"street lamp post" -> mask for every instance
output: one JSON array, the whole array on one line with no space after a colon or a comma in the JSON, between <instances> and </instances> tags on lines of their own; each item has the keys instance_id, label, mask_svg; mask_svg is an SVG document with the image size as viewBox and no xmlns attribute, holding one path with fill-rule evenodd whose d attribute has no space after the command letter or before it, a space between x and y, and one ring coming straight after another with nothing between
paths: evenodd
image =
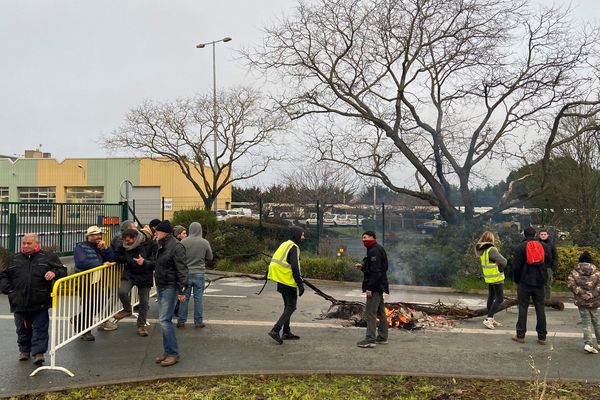
<instances>
[{"instance_id":1,"label":"street lamp post","mask_svg":"<svg viewBox=\"0 0 600 400\"><path fill-rule=\"evenodd\" d=\"M213 177L213 181L217 184L216 178L216 174L217 154L218 153L217 146L217 105L216 72L216 65L215 48L215 44L221 42L228 42L232 40L230 37L225 37L225 38L209 42L197 44L195 48L203 48L208 45L212 45L213 71L213 130L214 144ZM217 210L217 197L216 185L213 189L215 196L213 200L213 209L216 214Z\"/></svg>"}]
</instances>

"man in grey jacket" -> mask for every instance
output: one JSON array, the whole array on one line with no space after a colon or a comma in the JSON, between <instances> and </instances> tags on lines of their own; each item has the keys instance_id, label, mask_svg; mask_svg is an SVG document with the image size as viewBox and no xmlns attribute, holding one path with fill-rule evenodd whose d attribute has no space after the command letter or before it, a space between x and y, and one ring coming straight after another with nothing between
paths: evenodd
<instances>
[{"instance_id":1,"label":"man in grey jacket","mask_svg":"<svg viewBox=\"0 0 600 400\"><path fill-rule=\"evenodd\" d=\"M193 292L194 304L194 322L195 328L202 328L206 326L203 320L203 295L205 283L205 275L206 261L213 260L213 253L209 242L202 237L202 225L198 222L191 222L189 229L189 235L181 241L186 250L186 262L189 271L188 286L185 300L180 304L178 316L177 328L184 328L187 318L189 301Z\"/></svg>"}]
</instances>

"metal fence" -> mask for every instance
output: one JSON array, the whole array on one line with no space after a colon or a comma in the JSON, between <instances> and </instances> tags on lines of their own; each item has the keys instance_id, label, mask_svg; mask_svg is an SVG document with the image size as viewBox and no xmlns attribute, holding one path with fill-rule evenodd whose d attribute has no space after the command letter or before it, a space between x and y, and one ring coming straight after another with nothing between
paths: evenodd
<instances>
[{"instance_id":1,"label":"metal fence","mask_svg":"<svg viewBox=\"0 0 600 400\"><path fill-rule=\"evenodd\" d=\"M12 254L20 249L21 237L27 233L36 233L40 240L40 245L44 248L55 252L60 255L68 255L72 254L75 244L84 240L85 231L89 226L96 225L102 228L104 235L104 239L108 242L112 237L120 232L119 227L120 223L128 218L130 214L128 204L124 202L111 204L87 203L55 203L25 202L2 202L0 206L0 247L7 249Z\"/></svg>"}]
</instances>

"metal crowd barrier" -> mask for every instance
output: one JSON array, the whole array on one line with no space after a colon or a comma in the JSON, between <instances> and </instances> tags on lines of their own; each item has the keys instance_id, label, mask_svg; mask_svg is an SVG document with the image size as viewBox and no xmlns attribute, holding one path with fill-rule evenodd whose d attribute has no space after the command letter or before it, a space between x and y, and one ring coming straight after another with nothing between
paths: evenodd
<instances>
[{"instance_id":1,"label":"metal crowd barrier","mask_svg":"<svg viewBox=\"0 0 600 400\"><path fill-rule=\"evenodd\" d=\"M72 377L74 374L66 368L56 365L56 352L61 348L106 321L110 320L122 307L118 294L119 285L124 266L112 262L89 270L64 277L55 282L52 293L52 309L50 325L50 365L39 367L29 375L33 376L42 370L59 370ZM132 307L140 303L135 286L131 293L131 301Z\"/></svg>"}]
</instances>

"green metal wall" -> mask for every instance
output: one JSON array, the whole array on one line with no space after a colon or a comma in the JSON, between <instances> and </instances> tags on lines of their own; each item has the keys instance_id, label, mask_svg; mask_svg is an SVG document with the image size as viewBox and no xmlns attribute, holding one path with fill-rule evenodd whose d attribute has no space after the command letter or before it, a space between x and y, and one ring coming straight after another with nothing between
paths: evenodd
<instances>
[{"instance_id":1,"label":"green metal wall","mask_svg":"<svg viewBox=\"0 0 600 400\"><path fill-rule=\"evenodd\" d=\"M104 186L104 203L115 203L121 201L120 192L120 185L122 181L127 180L131 181L133 185L139 185L140 177L140 161L137 159L88 159L88 176L87 186Z\"/></svg>"},{"instance_id":2,"label":"green metal wall","mask_svg":"<svg viewBox=\"0 0 600 400\"><path fill-rule=\"evenodd\" d=\"M9 201L19 201L17 187L30 186L37 186L37 160L33 159L19 159L14 163L8 159L0 159L0 187L9 187Z\"/></svg>"}]
</instances>

